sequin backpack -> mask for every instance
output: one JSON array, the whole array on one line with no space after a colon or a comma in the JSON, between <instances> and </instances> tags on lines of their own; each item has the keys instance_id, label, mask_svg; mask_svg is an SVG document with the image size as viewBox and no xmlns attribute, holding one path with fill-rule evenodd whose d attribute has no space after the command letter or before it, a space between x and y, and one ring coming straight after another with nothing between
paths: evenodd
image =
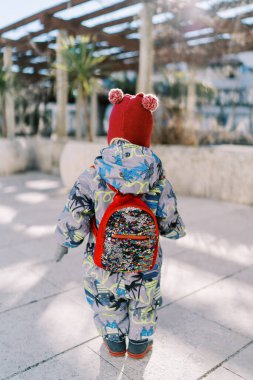
<instances>
[{"instance_id":1,"label":"sequin backpack","mask_svg":"<svg viewBox=\"0 0 253 380\"><path fill-rule=\"evenodd\" d=\"M159 230L156 218L152 211L143 200L141 200L139 195L129 194L122 194L109 184L108 185L115 194L112 202L108 207L102 218L98 229L97 230L95 219L92 220L92 229L96 238L96 242L94 254L94 261L97 266L112 272L141 272L152 269L155 263L158 251Z\"/></svg>"}]
</instances>

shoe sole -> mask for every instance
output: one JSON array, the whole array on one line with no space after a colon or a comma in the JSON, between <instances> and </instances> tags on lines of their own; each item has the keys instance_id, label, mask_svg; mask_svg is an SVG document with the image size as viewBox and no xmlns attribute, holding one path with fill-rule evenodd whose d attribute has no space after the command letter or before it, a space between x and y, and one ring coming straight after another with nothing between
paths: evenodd
<instances>
[{"instance_id":1,"label":"shoe sole","mask_svg":"<svg viewBox=\"0 0 253 380\"><path fill-rule=\"evenodd\" d=\"M106 342L104 342L104 344L108 350L110 355L116 357L120 357L125 356L126 352L127 351L118 352L112 351L109 346L108 346Z\"/></svg>"},{"instance_id":2,"label":"shoe sole","mask_svg":"<svg viewBox=\"0 0 253 380\"><path fill-rule=\"evenodd\" d=\"M148 352L152 350L152 344L148 346L147 346L146 350L142 353L138 354L130 353L132 352L127 351L128 356L131 358L136 359L140 359L144 358L147 354Z\"/></svg>"}]
</instances>

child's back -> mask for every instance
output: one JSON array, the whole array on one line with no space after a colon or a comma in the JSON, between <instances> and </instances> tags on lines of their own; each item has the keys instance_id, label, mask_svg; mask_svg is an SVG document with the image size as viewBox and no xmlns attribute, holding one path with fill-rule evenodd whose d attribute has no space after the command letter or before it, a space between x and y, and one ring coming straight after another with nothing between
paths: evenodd
<instances>
[{"instance_id":1,"label":"child's back","mask_svg":"<svg viewBox=\"0 0 253 380\"><path fill-rule=\"evenodd\" d=\"M144 356L151 347L153 335L157 320L157 307L161 305L160 284L162 253L160 246L156 262L152 269L141 272L119 272L120 268L114 271L107 271L95 265L93 258L96 240L91 228L91 222L93 218L98 228L108 206L112 203L115 193L112 187L121 193L138 195L149 207L156 217L161 235L174 239L184 236L184 225L178 213L175 195L169 182L165 177L160 159L148 148L153 124L151 111L155 100L152 96L146 97L140 94L133 97L129 95L124 97L118 90L111 90L110 99L115 104L111 116L108 137L109 146L101 151L101 155L96 158L93 166L82 173L70 192L68 200L58 222L56 233L59 244L65 247L75 247L81 244L85 237L89 232L89 237L83 264L84 270L84 286L87 299L94 311L94 319L99 332L103 337L111 353L118 356L126 352L125 337L129 338L128 355L134 357L139 358ZM131 129L138 126L138 122L141 133Z\"/></svg>"}]
</instances>

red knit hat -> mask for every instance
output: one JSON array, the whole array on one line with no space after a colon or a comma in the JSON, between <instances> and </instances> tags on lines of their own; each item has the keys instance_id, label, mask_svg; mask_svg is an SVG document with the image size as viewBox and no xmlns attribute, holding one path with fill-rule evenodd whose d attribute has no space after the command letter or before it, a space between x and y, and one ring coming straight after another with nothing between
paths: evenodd
<instances>
[{"instance_id":1,"label":"red knit hat","mask_svg":"<svg viewBox=\"0 0 253 380\"><path fill-rule=\"evenodd\" d=\"M134 144L146 147L150 147L152 129L153 127L153 117L152 112L156 110L158 106L158 100L155 95L150 94L144 95L142 92L135 95L123 94L122 90L118 89L112 89L109 93L109 100L114 106L111 112L109 123L109 127L107 139L109 145L113 138L122 138L127 140Z\"/></svg>"}]
</instances>

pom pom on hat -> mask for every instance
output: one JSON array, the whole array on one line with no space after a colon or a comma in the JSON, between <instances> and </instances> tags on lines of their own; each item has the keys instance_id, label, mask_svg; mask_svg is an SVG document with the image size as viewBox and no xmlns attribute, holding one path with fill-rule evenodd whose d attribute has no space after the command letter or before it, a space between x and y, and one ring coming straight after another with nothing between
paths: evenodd
<instances>
[{"instance_id":1,"label":"pom pom on hat","mask_svg":"<svg viewBox=\"0 0 253 380\"><path fill-rule=\"evenodd\" d=\"M146 94L148 95L144 95L142 100L142 104L145 109L150 111L153 112L158 108L158 103L159 103L158 99L155 95L151 94Z\"/></svg>"},{"instance_id":2,"label":"pom pom on hat","mask_svg":"<svg viewBox=\"0 0 253 380\"><path fill-rule=\"evenodd\" d=\"M111 103L113 104L117 104L121 102L123 100L124 96L123 91L121 89L115 88L117 89L111 89L109 92L108 98Z\"/></svg>"}]
</instances>

